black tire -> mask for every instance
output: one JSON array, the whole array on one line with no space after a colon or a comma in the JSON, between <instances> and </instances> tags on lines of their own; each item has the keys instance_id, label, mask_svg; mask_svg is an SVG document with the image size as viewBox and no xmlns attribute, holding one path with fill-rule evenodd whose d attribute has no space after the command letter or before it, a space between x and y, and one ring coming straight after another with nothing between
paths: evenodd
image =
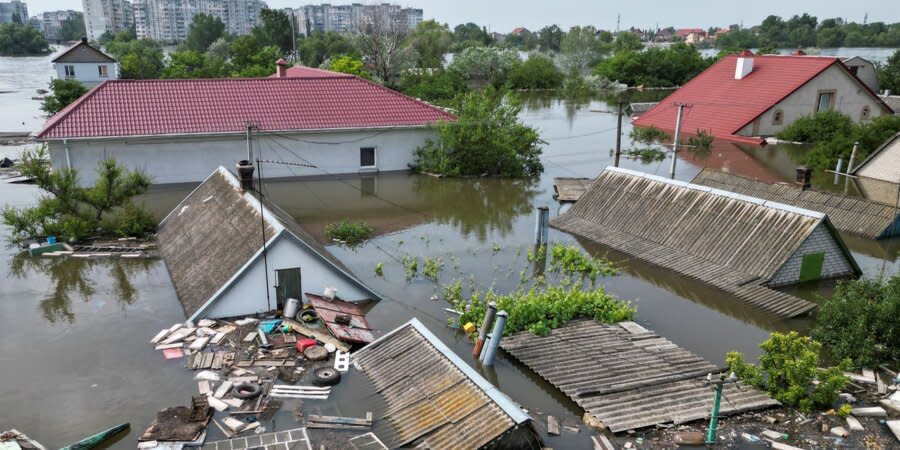
<instances>
[{"instance_id":1,"label":"black tire","mask_svg":"<svg viewBox=\"0 0 900 450\"><path fill-rule=\"evenodd\" d=\"M335 385L339 383L341 378L340 372L333 368L329 367L321 368L315 371L312 383L313 385L322 387Z\"/></svg>"},{"instance_id":2,"label":"black tire","mask_svg":"<svg viewBox=\"0 0 900 450\"><path fill-rule=\"evenodd\" d=\"M260 385L255 383L241 383L236 385L232 389L232 393L235 398L242 399L252 399L258 397L262 393L262 389Z\"/></svg>"}]
</instances>

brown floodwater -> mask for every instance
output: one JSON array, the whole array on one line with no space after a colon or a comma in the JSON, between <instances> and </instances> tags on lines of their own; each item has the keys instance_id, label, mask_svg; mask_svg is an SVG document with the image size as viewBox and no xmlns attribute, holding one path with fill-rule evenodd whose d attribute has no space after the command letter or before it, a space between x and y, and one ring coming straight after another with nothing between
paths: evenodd
<instances>
[{"instance_id":1,"label":"brown floodwater","mask_svg":"<svg viewBox=\"0 0 900 450\"><path fill-rule=\"evenodd\" d=\"M362 279L387 298L372 308L368 320L381 334L416 316L468 362L471 346L461 333L448 326L447 304L429 299L445 284L459 279L467 289L493 289L504 292L522 288L522 278L534 271L526 256L532 248L535 207L549 205L553 217L566 209L553 201L552 178L559 176L593 177L611 162L610 150L615 142L615 116L598 111L610 109L604 102L569 102L543 97L527 99L522 119L537 128L545 141L545 172L539 180L443 179L396 173L365 177L324 177L308 180L270 180L265 193L322 239L324 225L340 219L360 219L375 225L379 236L357 249L330 247ZM133 429L112 448L134 448L138 436L161 408L188 403L197 386L180 360L166 361L146 343L159 330L185 318L162 261L41 259L18 257L16 248L3 248L0 268L6 275L0 294L0 406L0 429L16 428L54 449L119 422L130 421ZM777 322L713 289L552 229L550 241L580 245L593 254L608 256L622 268L619 275L601 280L608 292L632 302L638 309L638 321L678 344L722 366L726 351L738 350L756 358L759 344L773 330L810 330L813 318ZM685 153L676 166L676 177L688 181L705 166L776 180L790 180L801 150L769 147L762 150L717 144L708 154ZM494 368L481 373L527 409L557 416L566 424L580 423L581 411L573 402L520 365L501 355ZM369 394L366 381L352 371L326 402L305 402L306 414L321 412L357 416L381 408ZM898 273L899 239L882 242L845 237L867 278ZM143 200L159 216L165 214L193 188L192 184L155 187ZM406 279L402 257L438 258L443 264L437 283L418 277ZM0 204L31 205L39 194L33 186L0 184ZM588 433L565 434L547 439L552 448L590 448ZM660 175L667 175L672 160L647 163L623 158L622 166ZM792 292L809 300L832 292L833 282L793 287ZM295 428L290 401L266 428ZM384 277L375 276L374 266L384 262ZM217 430L210 429L210 439L222 438Z\"/></svg>"}]
</instances>

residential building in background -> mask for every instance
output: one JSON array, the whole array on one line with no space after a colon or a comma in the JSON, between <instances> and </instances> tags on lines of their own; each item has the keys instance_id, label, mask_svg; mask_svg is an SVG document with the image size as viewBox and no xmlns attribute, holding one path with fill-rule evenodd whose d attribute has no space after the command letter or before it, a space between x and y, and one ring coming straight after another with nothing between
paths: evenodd
<instances>
[{"instance_id":1,"label":"residential building in background","mask_svg":"<svg viewBox=\"0 0 900 450\"><path fill-rule=\"evenodd\" d=\"M27 22L29 17L26 4L24 2L17 0L6 2L0 2L0 24L12 23L17 15L21 23Z\"/></svg>"},{"instance_id":2,"label":"residential building in background","mask_svg":"<svg viewBox=\"0 0 900 450\"><path fill-rule=\"evenodd\" d=\"M99 49L90 45L85 37L79 42L51 61L58 79L64 79L77 80L87 87L92 87L104 81L119 78L119 65L116 60Z\"/></svg>"},{"instance_id":3,"label":"residential building in background","mask_svg":"<svg viewBox=\"0 0 900 450\"><path fill-rule=\"evenodd\" d=\"M399 5L386 3L378 4L365 4L355 3L347 5L338 5L324 4L303 6L295 10L299 33L306 35L315 32L357 33L365 31L368 27L376 23L389 24L393 27L398 27L405 32L412 31L423 19L423 10L418 8L403 8Z\"/></svg>"},{"instance_id":4,"label":"residential building in background","mask_svg":"<svg viewBox=\"0 0 900 450\"><path fill-rule=\"evenodd\" d=\"M227 32L238 35L248 34L259 23L261 11L267 7L266 3L260 0L134 0L134 17L136 34L140 38L149 38L168 43L180 42L184 40L195 15L200 14L207 14L219 18L225 23Z\"/></svg>"},{"instance_id":5,"label":"residential building in background","mask_svg":"<svg viewBox=\"0 0 900 450\"><path fill-rule=\"evenodd\" d=\"M107 31L114 33L132 28L134 25L134 14L131 2L127 0L83 0L83 10L85 25L85 29L87 36L90 40L97 40Z\"/></svg>"},{"instance_id":6,"label":"residential building in background","mask_svg":"<svg viewBox=\"0 0 900 450\"><path fill-rule=\"evenodd\" d=\"M81 13L73 10L60 10L56 11L48 11L41 14L41 29L45 37L46 38L51 41L55 41L59 40L59 33L63 25L63 23L71 19L78 20L83 20Z\"/></svg>"}]
</instances>

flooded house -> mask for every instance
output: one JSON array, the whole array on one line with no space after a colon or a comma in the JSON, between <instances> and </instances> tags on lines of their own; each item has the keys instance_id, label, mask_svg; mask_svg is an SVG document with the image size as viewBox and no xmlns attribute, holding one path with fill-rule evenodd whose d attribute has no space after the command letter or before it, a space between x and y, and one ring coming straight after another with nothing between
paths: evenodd
<instances>
[{"instance_id":1,"label":"flooded house","mask_svg":"<svg viewBox=\"0 0 900 450\"><path fill-rule=\"evenodd\" d=\"M748 304L781 318L795 317L810 312L816 305L773 288L817 280L860 276L860 269L832 223L825 214L763 199L619 168L609 167L601 173L570 210L551 221L551 226L609 247L628 255L711 285Z\"/></svg>"},{"instance_id":2,"label":"flooded house","mask_svg":"<svg viewBox=\"0 0 900 450\"><path fill-rule=\"evenodd\" d=\"M875 150L859 165L851 173L857 176L856 182L860 188L868 197L885 204L896 208L900 202L900 133L896 133ZM900 235L900 216L894 221L894 229L895 235Z\"/></svg>"},{"instance_id":3,"label":"flooded house","mask_svg":"<svg viewBox=\"0 0 900 450\"><path fill-rule=\"evenodd\" d=\"M379 300L380 296L352 273L346 266L310 235L290 215L257 194L252 187L253 165L245 164L238 167L242 178L221 166L215 170L161 221L157 235L160 254L170 275L179 299L189 320L241 316L281 309L288 298L302 299L305 292L320 294L332 288L343 301Z\"/></svg>"},{"instance_id":4,"label":"flooded house","mask_svg":"<svg viewBox=\"0 0 900 450\"><path fill-rule=\"evenodd\" d=\"M464 361L417 319L413 319L352 354L351 358L355 367L362 372L371 384L371 395L376 398L379 405L374 412L376 422L373 431L388 448L474 449L536 449L543 448L540 436L534 427L533 419L518 405Z\"/></svg>"},{"instance_id":5,"label":"flooded house","mask_svg":"<svg viewBox=\"0 0 900 450\"><path fill-rule=\"evenodd\" d=\"M454 116L441 109L356 76L306 68L290 72L282 63L274 77L241 79L115 80L102 83L49 119L36 138L46 144L53 168L78 168L80 184L92 184L96 176L95 169L101 160L112 157L129 169L140 170L152 176L155 184L199 182L219 166L231 166L236 160L265 161L266 177L275 178L406 171L414 160L414 150L436 135L429 125L442 121L455 120Z\"/></svg>"},{"instance_id":6,"label":"flooded house","mask_svg":"<svg viewBox=\"0 0 900 450\"><path fill-rule=\"evenodd\" d=\"M75 80L87 87L92 87L108 80L114 80L119 78L119 65L116 59L88 43L87 38L83 38L79 42L52 60L53 66L57 79L66 80Z\"/></svg>"},{"instance_id":7,"label":"flooded house","mask_svg":"<svg viewBox=\"0 0 900 450\"><path fill-rule=\"evenodd\" d=\"M751 52L745 51L740 54L726 56L671 94L650 110L642 114L632 123L638 127L655 127L673 134L680 105L684 107L681 128L683 134L696 134L700 129L719 139L742 143L763 144L765 137L774 135L800 118L828 110L839 111L860 124L882 115L892 114L893 110L838 57L798 55L755 55Z\"/></svg>"}]
</instances>

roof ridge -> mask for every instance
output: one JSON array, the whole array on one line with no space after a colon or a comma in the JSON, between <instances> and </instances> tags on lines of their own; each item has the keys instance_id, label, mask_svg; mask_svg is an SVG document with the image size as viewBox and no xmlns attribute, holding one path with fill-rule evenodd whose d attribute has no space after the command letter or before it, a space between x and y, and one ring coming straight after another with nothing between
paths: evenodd
<instances>
[{"instance_id":1,"label":"roof ridge","mask_svg":"<svg viewBox=\"0 0 900 450\"><path fill-rule=\"evenodd\" d=\"M616 167L607 167L604 171L609 171L615 173L620 173L647 179L665 184L708 193L718 196L729 198L761 206L773 208L789 213L802 215L820 220L828 217L823 213L819 212L786 204L725 190L673 179L663 177L638 171Z\"/></svg>"}]
</instances>

